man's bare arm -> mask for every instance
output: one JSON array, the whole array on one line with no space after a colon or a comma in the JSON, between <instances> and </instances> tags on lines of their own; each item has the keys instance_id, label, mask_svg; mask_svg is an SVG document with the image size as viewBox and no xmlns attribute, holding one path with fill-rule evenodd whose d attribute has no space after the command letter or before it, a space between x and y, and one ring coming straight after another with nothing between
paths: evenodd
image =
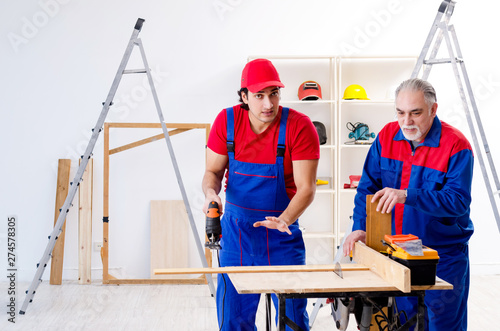
<instances>
[{"instance_id":1,"label":"man's bare arm","mask_svg":"<svg viewBox=\"0 0 500 331\"><path fill-rule=\"evenodd\" d=\"M205 195L205 201L203 207L203 212L206 213L208 208L208 204L212 201L218 202L219 206L220 212L222 212L222 203L220 198L218 195L221 189L223 179L226 166L228 162L228 156L215 153L209 148L207 148L206 168L202 183L202 189Z\"/></svg>"}]
</instances>

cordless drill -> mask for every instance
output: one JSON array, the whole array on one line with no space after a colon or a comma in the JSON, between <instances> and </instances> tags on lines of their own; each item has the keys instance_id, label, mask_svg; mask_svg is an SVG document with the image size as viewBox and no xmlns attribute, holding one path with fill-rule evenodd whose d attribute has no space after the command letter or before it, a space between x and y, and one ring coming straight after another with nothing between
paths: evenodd
<instances>
[{"instance_id":1,"label":"cordless drill","mask_svg":"<svg viewBox=\"0 0 500 331\"><path fill-rule=\"evenodd\" d=\"M205 247L212 249L220 250L221 248L219 242L222 235L221 232L221 224L219 207L216 201L210 202L206 216L206 234L209 241L205 243Z\"/></svg>"}]
</instances>

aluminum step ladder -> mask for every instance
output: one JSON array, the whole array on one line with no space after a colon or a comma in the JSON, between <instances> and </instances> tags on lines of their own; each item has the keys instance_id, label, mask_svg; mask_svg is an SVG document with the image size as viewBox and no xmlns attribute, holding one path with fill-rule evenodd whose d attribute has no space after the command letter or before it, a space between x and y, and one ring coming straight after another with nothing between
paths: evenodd
<instances>
[{"instance_id":1,"label":"aluminum step ladder","mask_svg":"<svg viewBox=\"0 0 500 331\"><path fill-rule=\"evenodd\" d=\"M470 131L472 136L475 155L478 159L493 212L499 230L500 232L500 216L497 203L500 199L500 184L493 160L478 110L459 44L454 26L449 24L456 2L451 0L444 0L440 5L437 14L414 69L412 74L412 78L418 77L419 73L423 71L421 79L427 80L431 70L434 65L443 64L451 64L453 69L454 74ZM449 57L437 59L436 56L443 39L443 37L446 43L446 47ZM489 162L485 164L483 153Z\"/></svg>"},{"instance_id":2,"label":"aluminum step ladder","mask_svg":"<svg viewBox=\"0 0 500 331\"><path fill-rule=\"evenodd\" d=\"M19 313L25 314L28 304L31 303L38 287L42 280L41 278L53 251L56 241L61 233L66 217L76 193L93 150L103 126L114 97L122 77L125 74L145 73L147 76L163 132L183 199L188 215L191 227L203 267L208 268L208 265L196 227L178 165L175 156L154 85L150 68L148 64L141 39L138 37L145 19L139 18L136 23L131 37L105 102L103 103L103 107L101 113L95 126L92 130L92 135L84 154L81 157L81 162L69 190L53 230L49 237L49 241L40 261L37 265L36 273L30 286L26 292L27 294ZM132 52L135 46L139 46L140 51L145 69L125 70ZM207 281L212 297L215 297L215 289L211 274L206 274Z\"/></svg>"}]
</instances>

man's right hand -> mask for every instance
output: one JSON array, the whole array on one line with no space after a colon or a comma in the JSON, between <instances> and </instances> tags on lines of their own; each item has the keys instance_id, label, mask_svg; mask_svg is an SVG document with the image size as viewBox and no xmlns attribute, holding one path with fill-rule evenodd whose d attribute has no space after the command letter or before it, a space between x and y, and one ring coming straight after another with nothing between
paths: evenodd
<instances>
[{"instance_id":1,"label":"man's right hand","mask_svg":"<svg viewBox=\"0 0 500 331\"><path fill-rule=\"evenodd\" d=\"M351 232L347 237L343 245L343 249L344 255L345 256L349 255L352 250L353 250L355 242L360 241L364 243L366 242L366 232L362 230L358 230Z\"/></svg>"},{"instance_id":2,"label":"man's right hand","mask_svg":"<svg viewBox=\"0 0 500 331\"><path fill-rule=\"evenodd\" d=\"M208 194L205 198L204 204L202 209L205 215L208 211L208 207L210 203L210 202L214 201L218 204L219 208L219 212L221 216L223 212L223 205L220 198L217 194L213 193L215 194Z\"/></svg>"}]
</instances>

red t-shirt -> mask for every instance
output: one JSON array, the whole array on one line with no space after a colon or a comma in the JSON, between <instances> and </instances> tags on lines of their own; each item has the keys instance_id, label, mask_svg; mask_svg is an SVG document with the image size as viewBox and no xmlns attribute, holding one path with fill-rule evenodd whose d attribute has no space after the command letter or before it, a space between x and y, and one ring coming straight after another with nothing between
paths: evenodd
<instances>
[{"instance_id":1,"label":"red t-shirt","mask_svg":"<svg viewBox=\"0 0 500 331\"><path fill-rule=\"evenodd\" d=\"M282 106L279 107L279 113L268 128L260 134L254 133L250 125L248 111L241 108L240 105L235 105L234 108L235 142L235 158L240 161L247 162L269 164L274 164L276 161L276 155ZM284 163L285 184L287 193L290 199L296 194L296 187L293 178L293 174L292 161L303 160L312 160L319 159L320 155L319 148L319 140L317 132L310 119L305 115L290 108L287 123ZM227 135L227 118L226 109L220 112L215 120L211 129L207 145L213 152L223 155L227 155L227 147L226 143Z\"/></svg>"}]
</instances>

